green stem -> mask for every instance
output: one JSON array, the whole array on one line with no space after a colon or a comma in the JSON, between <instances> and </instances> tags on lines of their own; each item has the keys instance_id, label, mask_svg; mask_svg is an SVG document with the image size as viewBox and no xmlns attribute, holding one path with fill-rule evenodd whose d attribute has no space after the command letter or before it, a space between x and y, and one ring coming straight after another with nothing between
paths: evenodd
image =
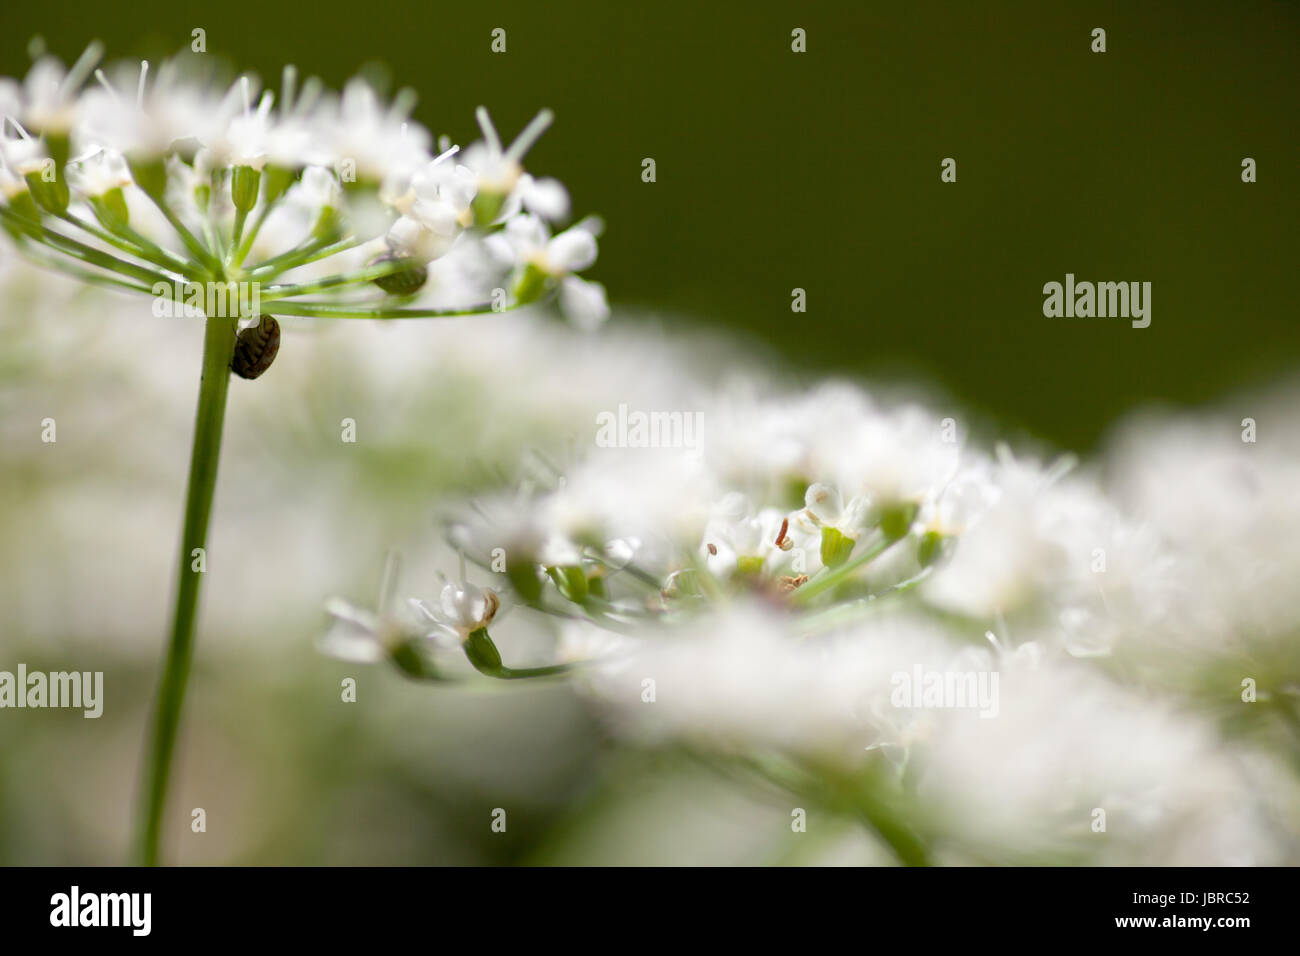
<instances>
[{"instance_id":1,"label":"green stem","mask_svg":"<svg viewBox=\"0 0 1300 956\"><path fill-rule=\"evenodd\" d=\"M238 264L235 260L236 253L240 246L248 213L248 209L237 208L226 260L227 266L237 266Z\"/></svg>"},{"instance_id":2,"label":"green stem","mask_svg":"<svg viewBox=\"0 0 1300 956\"><path fill-rule=\"evenodd\" d=\"M216 270L220 268L220 263L198 240L184 224L162 197L146 190L146 192L155 205L163 214L189 251L197 259L209 270Z\"/></svg>"},{"instance_id":3,"label":"green stem","mask_svg":"<svg viewBox=\"0 0 1300 956\"><path fill-rule=\"evenodd\" d=\"M149 287L126 280L100 274L79 267L58 257L44 253L36 254L33 249L20 247L19 251L26 259L42 268L75 276L84 282L111 288L123 288L148 295L153 291Z\"/></svg>"},{"instance_id":4,"label":"green stem","mask_svg":"<svg viewBox=\"0 0 1300 956\"><path fill-rule=\"evenodd\" d=\"M232 259L231 264L232 268L240 268L252 247L268 215L274 207L274 202L267 202L262 206L250 227L245 230Z\"/></svg>"},{"instance_id":5,"label":"green stem","mask_svg":"<svg viewBox=\"0 0 1300 956\"><path fill-rule=\"evenodd\" d=\"M122 237L113 234L71 213L63 213L59 218L110 245L138 258L143 259L153 264L191 278L201 278L204 274L197 271L187 262L169 254L152 243L146 244L138 240L144 238L125 227L119 227Z\"/></svg>"},{"instance_id":6,"label":"green stem","mask_svg":"<svg viewBox=\"0 0 1300 956\"><path fill-rule=\"evenodd\" d=\"M487 629L483 627L475 630L468 635L462 647L467 658L477 671L486 676L504 680L541 678L565 674L573 669L573 664L564 663L527 668L512 668L504 666L500 654L488 633Z\"/></svg>"},{"instance_id":7,"label":"green stem","mask_svg":"<svg viewBox=\"0 0 1300 956\"><path fill-rule=\"evenodd\" d=\"M862 554L834 568L826 568L794 592L792 596L793 604L805 604L813 598L838 585L853 575L861 568L878 557L903 538L884 538L869 548Z\"/></svg>"},{"instance_id":8,"label":"green stem","mask_svg":"<svg viewBox=\"0 0 1300 956\"><path fill-rule=\"evenodd\" d=\"M460 308L440 309L436 308L372 307L286 300L275 300L275 304L264 309L275 315L282 315L340 319L397 319L420 318L452 318L511 311L530 303L514 303L495 310L490 303L482 303Z\"/></svg>"},{"instance_id":9,"label":"green stem","mask_svg":"<svg viewBox=\"0 0 1300 956\"><path fill-rule=\"evenodd\" d=\"M56 251L123 276L138 279L152 286L156 282L171 283L175 277L162 274L96 249L1 207L0 218L15 223L31 238Z\"/></svg>"},{"instance_id":10,"label":"green stem","mask_svg":"<svg viewBox=\"0 0 1300 956\"><path fill-rule=\"evenodd\" d=\"M398 260L393 260L348 273L340 273L309 282L298 284L272 285L262 290L262 300L275 300L326 291L337 287L364 283L409 269L411 264Z\"/></svg>"},{"instance_id":11,"label":"green stem","mask_svg":"<svg viewBox=\"0 0 1300 956\"><path fill-rule=\"evenodd\" d=\"M302 265L332 256L356 247L361 244L360 240L350 237L334 242L314 237L296 247L257 263L245 270L245 274L251 278L266 279Z\"/></svg>"},{"instance_id":12,"label":"green stem","mask_svg":"<svg viewBox=\"0 0 1300 956\"><path fill-rule=\"evenodd\" d=\"M194 549L205 548L215 488L229 381L238 319L211 316L206 321L202 371L192 449L172 627L157 697L139 804L137 853L140 864L157 865L161 824L178 727L193 651L196 612L202 571L194 571Z\"/></svg>"}]
</instances>

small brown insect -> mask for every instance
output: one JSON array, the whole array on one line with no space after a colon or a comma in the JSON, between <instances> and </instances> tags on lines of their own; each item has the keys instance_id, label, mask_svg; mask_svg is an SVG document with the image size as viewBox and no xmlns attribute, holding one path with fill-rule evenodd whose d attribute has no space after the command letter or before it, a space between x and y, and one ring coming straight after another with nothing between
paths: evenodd
<instances>
[{"instance_id":1,"label":"small brown insect","mask_svg":"<svg viewBox=\"0 0 1300 956\"><path fill-rule=\"evenodd\" d=\"M256 325L247 327L238 333L231 363L232 372L245 379L256 379L268 369L277 355L280 342L280 328L275 318L268 314L263 314Z\"/></svg>"}]
</instances>

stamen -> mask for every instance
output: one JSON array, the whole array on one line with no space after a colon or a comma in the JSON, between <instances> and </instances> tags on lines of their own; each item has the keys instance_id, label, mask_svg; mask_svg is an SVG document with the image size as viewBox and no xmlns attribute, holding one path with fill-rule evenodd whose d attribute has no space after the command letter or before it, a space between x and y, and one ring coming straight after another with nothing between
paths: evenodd
<instances>
[{"instance_id":1,"label":"stamen","mask_svg":"<svg viewBox=\"0 0 1300 956\"><path fill-rule=\"evenodd\" d=\"M517 161L521 159L541 135L553 122L554 114L548 109L543 109L523 130L505 153L505 158Z\"/></svg>"},{"instance_id":2,"label":"stamen","mask_svg":"<svg viewBox=\"0 0 1300 956\"><path fill-rule=\"evenodd\" d=\"M376 609L382 615L390 606L397 587L401 561L397 551L389 551L386 556L379 594L379 602Z\"/></svg>"},{"instance_id":3,"label":"stamen","mask_svg":"<svg viewBox=\"0 0 1300 956\"><path fill-rule=\"evenodd\" d=\"M11 115L7 115L3 118L10 123L18 133L23 140L30 140L31 138L29 134L14 116Z\"/></svg>"},{"instance_id":4,"label":"stamen","mask_svg":"<svg viewBox=\"0 0 1300 956\"><path fill-rule=\"evenodd\" d=\"M303 84L302 89L297 100L297 107L299 112L304 113L312 108L321 95L323 85L319 78L313 76L308 78Z\"/></svg>"},{"instance_id":5,"label":"stamen","mask_svg":"<svg viewBox=\"0 0 1300 956\"><path fill-rule=\"evenodd\" d=\"M149 64L147 60L142 60L137 90L137 107L143 110L143 103L146 86L146 82L149 69Z\"/></svg>"},{"instance_id":6,"label":"stamen","mask_svg":"<svg viewBox=\"0 0 1300 956\"><path fill-rule=\"evenodd\" d=\"M475 112L476 119L491 154L499 157L502 153L501 142L491 120L486 107L478 106Z\"/></svg>"},{"instance_id":7,"label":"stamen","mask_svg":"<svg viewBox=\"0 0 1300 956\"><path fill-rule=\"evenodd\" d=\"M789 520L787 516L783 520L778 534L774 542L777 547L781 547L788 530Z\"/></svg>"},{"instance_id":8,"label":"stamen","mask_svg":"<svg viewBox=\"0 0 1300 956\"><path fill-rule=\"evenodd\" d=\"M406 87L398 91L388 111L390 118L394 120L409 117L418 101L418 95L412 88Z\"/></svg>"},{"instance_id":9,"label":"stamen","mask_svg":"<svg viewBox=\"0 0 1300 956\"><path fill-rule=\"evenodd\" d=\"M66 75L60 87L60 92L77 90L90 74L95 65L100 59L104 50L103 44L96 40L90 43Z\"/></svg>"},{"instance_id":10,"label":"stamen","mask_svg":"<svg viewBox=\"0 0 1300 956\"><path fill-rule=\"evenodd\" d=\"M241 76L240 81L240 87L243 103L243 111L246 117L251 112L250 89L249 81L247 76Z\"/></svg>"},{"instance_id":11,"label":"stamen","mask_svg":"<svg viewBox=\"0 0 1300 956\"><path fill-rule=\"evenodd\" d=\"M95 78L108 93L115 103L120 103L119 97L104 73L102 69L95 69L94 74Z\"/></svg>"},{"instance_id":12,"label":"stamen","mask_svg":"<svg viewBox=\"0 0 1300 956\"><path fill-rule=\"evenodd\" d=\"M460 148L458 145L453 145L434 159L430 165L437 165L459 152Z\"/></svg>"},{"instance_id":13,"label":"stamen","mask_svg":"<svg viewBox=\"0 0 1300 956\"><path fill-rule=\"evenodd\" d=\"M288 114L292 110L297 78L296 68L292 64L288 64L282 70L282 114Z\"/></svg>"}]
</instances>

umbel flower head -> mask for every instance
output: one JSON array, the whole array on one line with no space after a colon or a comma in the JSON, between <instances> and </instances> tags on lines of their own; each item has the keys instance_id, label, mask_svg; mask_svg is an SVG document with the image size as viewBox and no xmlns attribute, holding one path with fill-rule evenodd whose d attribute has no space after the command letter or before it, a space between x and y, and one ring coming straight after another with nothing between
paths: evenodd
<instances>
[{"instance_id":1,"label":"umbel flower head","mask_svg":"<svg viewBox=\"0 0 1300 956\"><path fill-rule=\"evenodd\" d=\"M1272 706L1295 713L1294 597L1233 611L1223 583L1222 554L1252 555L1231 590L1277 584L1293 556L1235 513L1219 535L1186 519L1205 499L1172 498L1186 436L1139 433L1141 467L1127 462L1132 494L1158 494L1164 528L1132 520L1091 471L1069 457L1043 463L999 445L991 455L964 440L954 421L924 406L883 406L855 388L832 384L795 394L759 380L757 388L708 390L692 399L706 423L700 442L666 447L593 445L558 464L525 461L518 488L452 511L449 544L477 566L480 586L449 585L425 616L423 671L387 656L413 678L460 679L446 650L458 646L475 670L492 678L567 674L610 731L641 744L674 746L864 818L900 862L1140 863L1257 864L1292 857L1298 806L1291 735L1273 735L1267 710L1235 701L1237 675L1258 675ZM1290 444L1268 465L1224 441L1207 481L1221 498L1238 493L1246 466L1273 522L1289 518ZM510 624L551 622L552 651L496 626L500 603L527 609ZM555 663L519 672L501 665L495 637L508 659L532 654ZM1160 451L1155 488L1144 484L1152 447ZM1094 826L1098 809L1110 818L1110 830ZM1199 622L1178 612L1190 603Z\"/></svg>"},{"instance_id":2,"label":"umbel flower head","mask_svg":"<svg viewBox=\"0 0 1300 956\"><path fill-rule=\"evenodd\" d=\"M1000 448L993 457L967 445L942 416L920 406L880 407L857 389L831 384L803 394L724 393L704 399L705 435L695 447L594 447L565 465L530 475L519 490L483 500L454 514L448 528L451 547L484 570L510 602L620 635L645 634L746 601L760 601L804 637L851 619L896 607L919 607L951 624L960 621L977 643L988 630L1017 634L1017 644L1040 642L1073 657L1105 654L1118 631L1108 621L1127 605L1154 606L1161 567L1146 537L1123 522L1067 457L1047 467ZM1135 567L1131 576L1101 577L1091 566L1096 548Z\"/></svg>"},{"instance_id":3,"label":"umbel flower head","mask_svg":"<svg viewBox=\"0 0 1300 956\"><path fill-rule=\"evenodd\" d=\"M100 67L101 47L92 43L70 69L51 56L40 55L23 81L0 77L0 223L22 252L40 264L84 279L247 320L264 314L333 317L419 317L502 311L552 298L580 325L598 324L609 314L602 287L573 275L595 262L597 229L584 222L551 238L552 226L569 215L568 193L558 181L531 177L522 166L528 149L553 120L545 110L506 148L482 106L477 115L484 140L464 148L434 136L410 116L417 97L407 88L387 102L365 80L353 79L337 94L286 66L277 91L246 74L220 84L186 59ZM195 291L239 283L237 305Z\"/></svg>"}]
</instances>

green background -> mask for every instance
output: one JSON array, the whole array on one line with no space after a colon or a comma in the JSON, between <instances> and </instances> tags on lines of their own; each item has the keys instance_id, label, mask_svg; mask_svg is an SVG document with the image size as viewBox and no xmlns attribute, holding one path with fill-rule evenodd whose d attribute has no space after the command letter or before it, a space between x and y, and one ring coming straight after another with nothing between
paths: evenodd
<instances>
[{"instance_id":1,"label":"green background","mask_svg":"<svg viewBox=\"0 0 1300 956\"><path fill-rule=\"evenodd\" d=\"M529 158L532 168L569 184L577 212L599 211L609 226L596 272L617 305L640 306L752 333L799 373L837 371L930 381L1009 427L1084 451L1123 410L1143 401L1199 402L1285 372L1300 353L1293 296L1296 249L1300 10L1278 2L785 4L344 3L187 5L138 0L131 3L6 3L0 16L0 74L22 75L29 37L38 32L66 60L97 36L113 56L159 57L186 45L193 27L206 29L209 51L276 83L285 61L337 85L365 63L379 62L421 94L417 118L462 143L475 137L472 108L484 102L509 136L543 105L555 108L559 121ZM1153 282L1152 326L1138 331L1119 319L1047 319L1042 314L1042 286L1070 272L1081 279ZM958 183L940 183L942 158L958 160ZM808 314L790 312L792 288L807 289ZM1090 53L1090 30L1107 29L1108 52ZM1240 182L1244 156L1258 161L1258 183ZM507 53L489 50L494 27L507 29ZM807 30L808 52L791 53L790 32ZM644 157L657 160L657 183L640 181Z\"/></svg>"}]
</instances>

